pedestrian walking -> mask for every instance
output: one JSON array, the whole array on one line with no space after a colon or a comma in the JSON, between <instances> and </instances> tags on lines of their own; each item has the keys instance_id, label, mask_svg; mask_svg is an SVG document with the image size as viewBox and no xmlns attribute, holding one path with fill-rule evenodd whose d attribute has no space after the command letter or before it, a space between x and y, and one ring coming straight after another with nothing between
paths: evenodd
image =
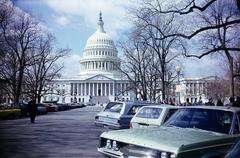
<instances>
[{"instance_id":1,"label":"pedestrian walking","mask_svg":"<svg viewBox=\"0 0 240 158\"><path fill-rule=\"evenodd\" d=\"M30 119L31 123L35 123L35 119L37 111L38 110L37 107L35 100L31 97L31 99L28 103L28 111L30 115Z\"/></svg>"}]
</instances>

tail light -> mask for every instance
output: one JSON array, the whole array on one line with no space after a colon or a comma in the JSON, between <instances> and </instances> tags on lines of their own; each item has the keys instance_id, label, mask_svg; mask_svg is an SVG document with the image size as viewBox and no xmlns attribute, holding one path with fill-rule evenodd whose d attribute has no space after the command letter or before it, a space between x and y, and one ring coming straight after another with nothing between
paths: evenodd
<instances>
[{"instance_id":1,"label":"tail light","mask_svg":"<svg viewBox=\"0 0 240 158\"><path fill-rule=\"evenodd\" d=\"M129 128L132 128L132 124L131 121L129 126L131 127Z\"/></svg>"},{"instance_id":2,"label":"tail light","mask_svg":"<svg viewBox=\"0 0 240 158\"><path fill-rule=\"evenodd\" d=\"M95 120L98 120L99 118L99 116L95 116Z\"/></svg>"}]
</instances>

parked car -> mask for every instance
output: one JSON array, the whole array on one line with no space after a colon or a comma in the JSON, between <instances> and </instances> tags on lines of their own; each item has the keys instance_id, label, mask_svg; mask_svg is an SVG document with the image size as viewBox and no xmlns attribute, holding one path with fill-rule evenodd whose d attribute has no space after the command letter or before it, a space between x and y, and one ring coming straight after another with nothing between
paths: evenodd
<instances>
[{"instance_id":1,"label":"parked car","mask_svg":"<svg viewBox=\"0 0 240 158\"><path fill-rule=\"evenodd\" d=\"M225 158L240 158L240 136L231 147L228 151L224 157Z\"/></svg>"},{"instance_id":2,"label":"parked car","mask_svg":"<svg viewBox=\"0 0 240 158\"><path fill-rule=\"evenodd\" d=\"M58 108L60 108L56 105L49 103L45 103L47 104L43 104L46 108L48 113L49 112L54 112L58 111Z\"/></svg>"},{"instance_id":3,"label":"parked car","mask_svg":"<svg viewBox=\"0 0 240 158\"><path fill-rule=\"evenodd\" d=\"M38 110L37 113L38 115L43 114L47 114L47 110L45 106L43 104L39 103L37 105Z\"/></svg>"},{"instance_id":4,"label":"parked car","mask_svg":"<svg viewBox=\"0 0 240 158\"><path fill-rule=\"evenodd\" d=\"M62 111L71 109L71 105L66 103L65 104L63 103L57 103L53 105L59 106L58 107L58 111Z\"/></svg>"},{"instance_id":5,"label":"parked car","mask_svg":"<svg viewBox=\"0 0 240 158\"><path fill-rule=\"evenodd\" d=\"M218 158L223 157L231 146L240 135L240 124L239 120L240 114L240 108L236 107L214 106L191 106L179 108L162 126L149 128L138 128L119 130L114 130L103 132L100 137L98 151L107 157L148 157L171 158Z\"/></svg>"},{"instance_id":6,"label":"parked car","mask_svg":"<svg viewBox=\"0 0 240 158\"><path fill-rule=\"evenodd\" d=\"M10 106L4 105L0 105L0 118L3 119L13 119L17 116L20 116L21 114L21 110L19 109L11 108Z\"/></svg>"},{"instance_id":7,"label":"parked car","mask_svg":"<svg viewBox=\"0 0 240 158\"><path fill-rule=\"evenodd\" d=\"M157 106L145 106L140 109L133 117L130 122L130 128L142 128L157 127L163 124L174 112L178 110L181 106L171 106L159 105Z\"/></svg>"},{"instance_id":8,"label":"parked car","mask_svg":"<svg viewBox=\"0 0 240 158\"><path fill-rule=\"evenodd\" d=\"M24 103L12 103L10 106L13 108L20 109L21 111L20 117L21 115L21 117L25 116L29 116L28 109L28 105Z\"/></svg>"},{"instance_id":9,"label":"parked car","mask_svg":"<svg viewBox=\"0 0 240 158\"><path fill-rule=\"evenodd\" d=\"M130 121L132 118L140 108L144 106L155 105L161 105L159 104L150 103L142 102L109 102L107 106L100 112L95 116L95 120L94 122L96 126L98 126L113 129L125 129L130 128Z\"/></svg>"},{"instance_id":10,"label":"parked car","mask_svg":"<svg viewBox=\"0 0 240 158\"><path fill-rule=\"evenodd\" d=\"M92 102L83 102L83 105L86 106L94 106L96 104Z\"/></svg>"}]
</instances>

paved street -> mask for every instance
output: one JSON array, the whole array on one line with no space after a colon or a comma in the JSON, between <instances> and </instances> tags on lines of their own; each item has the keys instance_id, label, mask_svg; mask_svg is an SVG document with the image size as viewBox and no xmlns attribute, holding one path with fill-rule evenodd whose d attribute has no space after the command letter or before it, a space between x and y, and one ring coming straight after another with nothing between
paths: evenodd
<instances>
[{"instance_id":1,"label":"paved street","mask_svg":"<svg viewBox=\"0 0 240 158\"><path fill-rule=\"evenodd\" d=\"M90 106L88 107L79 108L66 111L55 112L49 113L45 115L41 115L36 117L35 124L31 124L28 117L21 118L13 120L0 120L0 158L31 158L35 157L48 158L92 158L98 157L102 158L103 156L97 152L98 140L101 133L107 129L100 128L95 126L93 122L95 114L103 108L99 106Z\"/></svg>"}]
</instances>

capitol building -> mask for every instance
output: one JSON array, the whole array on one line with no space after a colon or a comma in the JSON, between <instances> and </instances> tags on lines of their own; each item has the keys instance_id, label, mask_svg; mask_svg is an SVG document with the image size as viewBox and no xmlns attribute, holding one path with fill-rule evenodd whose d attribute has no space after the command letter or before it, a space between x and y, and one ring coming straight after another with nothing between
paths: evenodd
<instances>
[{"instance_id":1,"label":"capitol building","mask_svg":"<svg viewBox=\"0 0 240 158\"><path fill-rule=\"evenodd\" d=\"M41 102L54 101L58 101L58 103L72 103L83 102L102 103L106 103L110 101L132 101L136 100L137 95L132 92L128 90L129 84L130 84L128 79L124 77L118 67L121 67L121 61L118 56L118 52L115 46L112 38L105 32L104 27L104 23L102 19L102 14L100 13L96 32L89 37L83 50L83 56L79 62L79 73L75 75L78 77L65 79L62 78L54 79L48 87L47 93L41 97ZM206 94L207 93L206 86L212 82L215 79L211 77L207 77L203 78L182 78L180 81L180 101L181 103L185 102L186 98L189 98L192 103L198 101L200 97L203 102L207 102L209 98ZM175 102L177 102L178 98L176 91L177 80L170 85L168 100L170 98ZM159 96L158 100L161 100L161 93L158 93Z\"/></svg>"},{"instance_id":2,"label":"capitol building","mask_svg":"<svg viewBox=\"0 0 240 158\"><path fill-rule=\"evenodd\" d=\"M126 91L129 83L128 80L123 77L122 74L118 68L121 64L121 60L118 56L118 52L115 46L112 38L105 32L104 27L104 23L102 19L102 14L100 13L96 32L88 38L85 48L83 50L83 56L79 62L80 66L79 67L80 70L76 78L66 79L54 79L52 85L49 85L49 91L42 97L42 101L53 101L58 100L59 103L86 102L90 102L97 103L95 102L105 103L110 101L123 100L133 100L133 95L130 91Z\"/></svg>"}]
</instances>

